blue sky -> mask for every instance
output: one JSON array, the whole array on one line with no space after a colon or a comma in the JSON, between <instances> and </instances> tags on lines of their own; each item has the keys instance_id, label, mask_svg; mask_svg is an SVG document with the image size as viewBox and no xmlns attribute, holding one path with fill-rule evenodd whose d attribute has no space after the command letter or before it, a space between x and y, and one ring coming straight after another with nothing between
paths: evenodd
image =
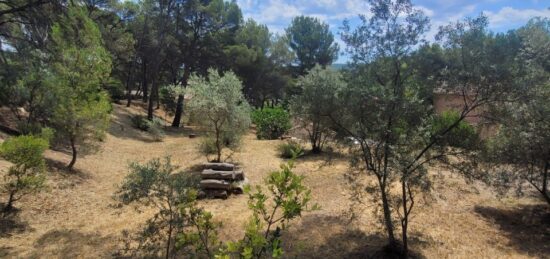
<instances>
[{"instance_id":1,"label":"blue sky","mask_svg":"<svg viewBox=\"0 0 550 259\"><path fill-rule=\"evenodd\" d=\"M550 0L446 0L413 0L413 4L418 8L422 9L431 20L431 30L427 35L427 39L432 39L440 26L462 18L476 16L483 12L489 17L490 29L496 32L501 32L519 27L535 16L550 17ZM344 19L349 19L352 23L357 20L357 14L369 14L369 8L366 0L237 0L243 12L245 18L252 18L261 23L266 24L272 33L282 33L294 16L301 15L315 16L329 24L336 37L336 41L344 48L343 42L339 38L338 33ZM337 63L346 63L347 57L342 54Z\"/></svg>"}]
</instances>

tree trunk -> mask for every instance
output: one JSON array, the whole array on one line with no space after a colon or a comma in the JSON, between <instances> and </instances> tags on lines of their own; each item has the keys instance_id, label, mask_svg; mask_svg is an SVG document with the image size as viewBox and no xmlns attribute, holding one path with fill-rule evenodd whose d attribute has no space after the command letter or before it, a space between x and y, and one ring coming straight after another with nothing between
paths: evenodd
<instances>
[{"instance_id":1,"label":"tree trunk","mask_svg":"<svg viewBox=\"0 0 550 259\"><path fill-rule=\"evenodd\" d=\"M381 179L378 180L379 183L379 187L381 192L381 196L383 204L384 221L386 229L388 236L389 246L392 247L396 247L397 245L395 240L394 229L391 216L391 210L389 206L389 202L387 196L385 185Z\"/></svg>"},{"instance_id":2,"label":"tree trunk","mask_svg":"<svg viewBox=\"0 0 550 259\"><path fill-rule=\"evenodd\" d=\"M170 258L171 239L173 230L173 225L172 212L169 213L171 213L170 218L168 233L168 238L166 248L166 254L165 258L167 259Z\"/></svg>"},{"instance_id":3,"label":"tree trunk","mask_svg":"<svg viewBox=\"0 0 550 259\"><path fill-rule=\"evenodd\" d=\"M171 126L176 128L180 127L181 120L183 112L184 102L184 96L180 94L178 97L177 102L176 109L174 117L174 119ZM182 80L182 87L186 88L188 81L189 77L191 73L191 68L187 65L185 65L184 72Z\"/></svg>"},{"instance_id":4,"label":"tree trunk","mask_svg":"<svg viewBox=\"0 0 550 259\"><path fill-rule=\"evenodd\" d=\"M77 155L77 150L75 145L75 141L74 138L71 138L70 142L72 150L72 159L67 167L70 170L72 170L75 163L76 163Z\"/></svg>"},{"instance_id":5,"label":"tree trunk","mask_svg":"<svg viewBox=\"0 0 550 259\"><path fill-rule=\"evenodd\" d=\"M127 99L127 103L126 106L129 107L130 107L132 99L132 93L133 77L132 75L134 68L135 61L132 61L132 64L130 68L126 82Z\"/></svg>"},{"instance_id":6,"label":"tree trunk","mask_svg":"<svg viewBox=\"0 0 550 259\"><path fill-rule=\"evenodd\" d=\"M217 156L217 162L221 162L221 153L222 149L220 141L220 134L218 129L216 127L216 140Z\"/></svg>"},{"instance_id":7,"label":"tree trunk","mask_svg":"<svg viewBox=\"0 0 550 259\"><path fill-rule=\"evenodd\" d=\"M157 93L158 95L157 86L158 88L157 84L156 79L153 79L152 84L151 93L149 99L148 107L148 111L147 116L148 120L152 121L153 119L153 112L154 112L153 108L154 104L154 101L156 98Z\"/></svg>"},{"instance_id":8,"label":"tree trunk","mask_svg":"<svg viewBox=\"0 0 550 259\"><path fill-rule=\"evenodd\" d=\"M143 60L142 69L142 88L143 96L142 98L143 102L147 102L148 98L148 94L147 69L147 65L146 60Z\"/></svg>"},{"instance_id":9,"label":"tree trunk","mask_svg":"<svg viewBox=\"0 0 550 259\"><path fill-rule=\"evenodd\" d=\"M401 183L402 187L402 197L403 205L402 203L403 211L403 218L401 222L402 230L403 254L403 258L408 258L408 238L407 234L408 228L408 216L407 201L407 197L406 182L404 178Z\"/></svg>"},{"instance_id":10,"label":"tree trunk","mask_svg":"<svg viewBox=\"0 0 550 259\"><path fill-rule=\"evenodd\" d=\"M171 126L176 128L180 127L181 119L183 113L184 97L184 96L180 94L178 96L174 118Z\"/></svg>"},{"instance_id":11,"label":"tree trunk","mask_svg":"<svg viewBox=\"0 0 550 259\"><path fill-rule=\"evenodd\" d=\"M545 165L543 174L542 193L543 196L548 204L550 205L550 195L548 192L548 172L550 168L550 162L546 162Z\"/></svg>"}]
</instances>

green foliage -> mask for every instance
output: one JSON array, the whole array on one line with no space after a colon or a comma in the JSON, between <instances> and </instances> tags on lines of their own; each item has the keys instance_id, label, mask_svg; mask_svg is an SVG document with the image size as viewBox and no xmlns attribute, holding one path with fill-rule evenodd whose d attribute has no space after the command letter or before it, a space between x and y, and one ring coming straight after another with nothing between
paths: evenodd
<instances>
[{"instance_id":1,"label":"green foliage","mask_svg":"<svg viewBox=\"0 0 550 259\"><path fill-rule=\"evenodd\" d=\"M304 16L298 16L292 19L290 26L286 30L286 37L288 38L290 48L296 53L297 61L299 65L298 69L299 75L304 75L317 64L318 64L324 67L331 64L337 58L339 49L338 45L334 41L334 37L329 29L329 25L321 21L317 18Z\"/></svg>"},{"instance_id":2,"label":"green foliage","mask_svg":"<svg viewBox=\"0 0 550 259\"><path fill-rule=\"evenodd\" d=\"M134 115L130 117L133 127L143 131L147 131L149 126L149 125L148 121L146 117L142 115Z\"/></svg>"},{"instance_id":3,"label":"green foliage","mask_svg":"<svg viewBox=\"0 0 550 259\"><path fill-rule=\"evenodd\" d=\"M282 137L291 127L290 116L288 112L281 107L275 107L273 108L269 108L257 109L252 112L252 121L257 127L257 132L256 134L258 139L276 139Z\"/></svg>"},{"instance_id":4,"label":"green foliage","mask_svg":"<svg viewBox=\"0 0 550 259\"><path fill-rule=\"evenodd\" d=\"M174 114L176 110L177 104L177 98L178 96L183 94L183 89L184 88L179 85L166 85L168 86L161 87L159 91L160 99L160 101L166 111L170 114Z\"/></svg>"},{"instance_id":5,"label":"green foliage","mask_svg":"<svg viewBox=\"0 0 550 259\"><path fill-rule=\"evenodd\" d=\"M187 206L181 206L181 213L183 218L187 220L188 226L185 232L178 234L177 239L176 248L180 251L187 255L192 255L200 257L202 255L208 258L213 258L217 248L221 247L221 244L218 239L218 230L221 225L221 223L213 221L213 215L203 209L196 206L196 202L192 203L188 203Z\"/></svg>"},{"instance_id":6,"label":"green foliage","mask_svg":"<svg viewBox=\"0 0 550 259\"><path fill-rule=\"evenodd\" d=\"M312 151L315 153L321 152L323 146L330 134L332 122L328 115L335 111L340 105L336 97L336 93L341 89L346 87L346 84L339 72L329 69L324 69L319 66L315 66L308 74L299 78L297 84L301 93L293 97L290 102L290 109L293 117L297 119L300 126L308 132L308 136L312 146Z\"/></svg>"},{"instance_id":7,"label":"green foliage","mask_svg":"<svg viewBox=\"0 0 550 259\"><path fill-rule=\"evenodd\" d=\"M208 78L202 78L194 75L189 82L189 90L192 96L193 96L189 103L189 109L192 117L197 118L197 122L207 130L207 138L213 139L215 144L217 157L216 161L221 161L222 149L226 148L234 148L241 136L248 130L250 123L250 108L242 93L242 85L234 73L228 71L222 77L214 70L210 68Z\"/></svg>"},{"instance_id":8,"label":"green foliage","mask_svg":"<svg viewBox=\"0 0 550 259\"><path fill-rule=\"evenodd\" d=\"M269 194L265 192L260 186L257 186L253 192L249 186L245 191L248 195L248 206L252 210L253 215L246 228L244 238L237 242L232 242L228 243L226 249L222 251L222 256L228 256L232 254L244 258L256 258L273 257L277 258L283 256L282 243L282 233L294 219L301 217L303 212L318 210L319 206L316 204L311 205L311 191L302 183L305 176L299 176L292 171L294 165L292 160L287 163L281 165L281 170L270 173L265 180Z\"/></svg>"},{"instance_id":9,"label":"green foliage","mask_svg":"<svg viewBox=\"0 0 550 259\"><path fill-rule=\"evenodd\" d=\"M478 145L480 140L475 128L471 125L463 120L460 120L460 114L455 111L446 111L439 115L435 116L432 120L431 127L431 135L439 138L437 145L448 146L463 148L474 148ZM459 120L461 121L447 133L440 137L444 132L446 130Z\"/></svg>"},{"instance_id":10,"label":"green foliage","mask_svg":"<svg viewBox=\"0 0 550 259\"><path fill-rule=\"evenodd\" d=\"M550 205L550 192L549 187L550 169L550 123L548 119L550 115L550 83L550 64L547 59L550 55L550 19L535 18L522 28L518 29L517 34L521 41L521 47L515 61L525 65L517 80L524 87L519 99L514 102L499 103L493 107L501 125L497 135L488 141L483 157L488 164L484 174L489 182L496 187L500 194L506 194L511 190L515 190L517 194L523 194L526 183L538 191L543 199Z\"/></svg>"},{"instance_id":11,"label":"green foliage","mask_svg":"<svg viewBox=\"0 0 550 259\"><path fill-rule=\"evenodd\" d=\"M26 135L10 138L0 144L0 156L13 164L9 169L7 173L4 177L4 183L1 187L1 190L9 195L8 201L4 209L5 212L11 210L14 202L18 200L24 195L36 192L44 187L45 178L44 174L45 166L45 162L43 157L43 153L49 147L48 139L51 135L51 131L45 131L42 137Z\"/></svg>"},{"instance_id":12,"label":"green foliage","mask_svg":"<svg viewBox=\"0 0 550 259\"><path fill-rule=\"evenodd\" d=\"M124 86L121 84L123 83L118 80L113 78L109 78L107 82L104 83L103 87L110 97L111 100L117 102L125 98Z\"/></svg>"},{"instance_id":13,"label":"green foliage","mask_svg":"<svg viewBox=\"0 0 550 259\"><path fill-rule=\"evenodd\" d=\"M164 133L163 129L164 125L164 121L158 117L154 117L153 120L148 120L145 116L141 115L134 115L130 117L132 124L132 125L139 130L148 132L156 141L161 141L164 137Z\"/></svg>"},{"instance_id":14,"label":"green foliage","mask_svg":"<svg viewBox=\"0 0 550 259\"><path fill-rule=\"evenodd\" d=\"M158 117L154 117L152 121L147 120L147 132L152 136L155 141L162 141L165 135L165 133L163 129L164 125L164 121Z\"/></svg>"},{"instance_id":15,"label":"green foliage","mask_svg":"<svg viewBox=\"0 0 550 259\"><path fill-rule=\"evenodd\" d=\"M55 24L52 29L52 37L54 53L54 57L52 76L50 85L55 86L54 90L57 100L51 122L59 139L70 145L73 150L73 158L68 167L72 168L76 161L77 147L86 151L94 150L98 141L102 140L109 123L111 107L108 96L101 88L102 83L108 79L111 69L111 60L101 41L101 35L97 26L86 14L81 7L70 5L66 15L60 22Z\"/></svg>"},{"instance_id":16,"label":"green foliage","mask_svg":"<svg viewBox=\"0 0 550 259\"><path fill-rule=\"evenodd\" d=\"M158 255L163 252L168 256L172 256L176 253L175 244L177 235L184 232L189 222L191 212L193 220L204 220L195 209L195 202L199 178L184 172L177 172L177 167L173 165L168 157L163 160L154 159L142 165L137 163L130 164L130 172L126 177L116 194L117 199L124 204L137 204L158 209L155 215L148 220L142 231L137 234L138 247L131 251L126 251L133 256L137 256L144 252L146 256Z\"/></svg>"},{"instance_id":17,"label":"green foliage","mask_svg":"<svg viewBox=\"0 0 550 259\"><path fill-rule=\"evenodd\" d=\"M295 141L289 141L280 144L277 146L277 150L279 154L282 158L287 158L287 159L300 157L304 154L304 150L301 144Z\"/></svg>"}]
</instances>

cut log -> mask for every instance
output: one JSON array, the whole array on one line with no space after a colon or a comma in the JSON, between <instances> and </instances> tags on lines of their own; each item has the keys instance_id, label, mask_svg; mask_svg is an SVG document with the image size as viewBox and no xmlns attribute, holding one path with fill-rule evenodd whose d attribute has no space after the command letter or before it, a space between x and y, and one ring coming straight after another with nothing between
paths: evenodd
<instances>
[{"instance_id":1,"label":"cut log","mask_svg":"<svg viewBox=\"0 0 550 259\"><path fill-rule=\"evenodd\" d=\"M238 180L236 181L244 180L244 175L243 171L220 171L209 169L207 169L202 171L201 176L202 179L207 179L228 180L233 181Z\"/></svg>"},{"instance_id":2,"label":"cut log","mask_svg":"<svg viewBox=\"0 0 550 259\"><path fill-rule=\"evenodd\" d=\"M226 163L206 163L204 166L205 169L209 169L223 171L232 171L235 169L235 165L234 164Z\"/></svg>"},{"instance_id":3,"label":"cut log","mask_svg":"<svg viewBox=\"0 0 550 259\"><path fill-rule=\"evenodd\" d=\"M228 196L228 192L225 190L205 190L206 196L212 198L219 198L226 199Z\"/></svg>"},{"instance_id":4,"label":"cut log","mask_svg":"<svg viewBox=\"0 0 550 259\"><path fill-rule=\"evenodd\" d=\"M231 185L229 182L221 180L209 179L205 180L201 180L200 183L200 187L203 189L214 189L227 190L231 190Z\"/></svg>"},{"instance_id":5,"label":"cut log","mask_svg":"<svg viewBox=\"0 0 550 259\"><path fill-rule=\"evenodd\" d=\"M248 179L245 178L244 180L234 182L231 184L232 190L231 188L232 193L236 194L240 194L244 193L244 188L248 183Z\"/></svg>"}]
</instances>

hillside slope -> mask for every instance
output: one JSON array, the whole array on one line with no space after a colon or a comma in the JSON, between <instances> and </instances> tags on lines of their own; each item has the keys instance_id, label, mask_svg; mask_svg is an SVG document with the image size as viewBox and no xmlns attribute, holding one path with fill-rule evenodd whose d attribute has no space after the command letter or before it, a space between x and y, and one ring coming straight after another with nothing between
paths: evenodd
<instances>
[{"instance_id":1,"label":"hillside slope","mask_svg":"<svg viewBox=\"0 0 550 259\"><path fill-rule=\"evenodd\" d=\"M21 210L15 218L0 221L0 258L87 258L110 257L121 247L122 230L136 231L153 211L140 212L131 207L117 208L112 197L127 172L127 164L132 161L144 162L156 157L171 156L174 163L185 169L206 161L195 151L199 140L187 138L184 130L169 132L163 142L155 142L147 135L131 127L129 116L142 110L115 105L111 126L101 152L78 159L75 174L60 169L69 159L69 154L48 150L48 190L37 195L27 197L17 205ZM433 168L432 173L435 185L431 196L419 201L410 226L411 248L419 254L428 258L543 258L550 256L550 221L548 209L538 203L536 198L498 200L485 186L478 184L468 184L458 176ZM323 208L319 211L308 213L291 227L285 237L288 258L361 258L374 252L386 242L379 222L373 211L377 206L366 196L363 204L358 205L350 202L351 192L345 176L349 170L347 158L335 154L328 164L325 156L308 156L298 161L296 171L307 176L306 183L312 190L313 200ZM233 158L241 163L252 184L263 184L262 179L282 162L276 155L275 147L280 141L257 140L252 132L245 137L241 150ZM245 194L224 200L206 200L199 203L215 215L215 219L223 222L221 237L224 241L241 238L248 215ZM350 220L350 207L359 214L355 220ZM10 164L0 159L0 170L5 170Z\"/></svg>"}]
</instances>

